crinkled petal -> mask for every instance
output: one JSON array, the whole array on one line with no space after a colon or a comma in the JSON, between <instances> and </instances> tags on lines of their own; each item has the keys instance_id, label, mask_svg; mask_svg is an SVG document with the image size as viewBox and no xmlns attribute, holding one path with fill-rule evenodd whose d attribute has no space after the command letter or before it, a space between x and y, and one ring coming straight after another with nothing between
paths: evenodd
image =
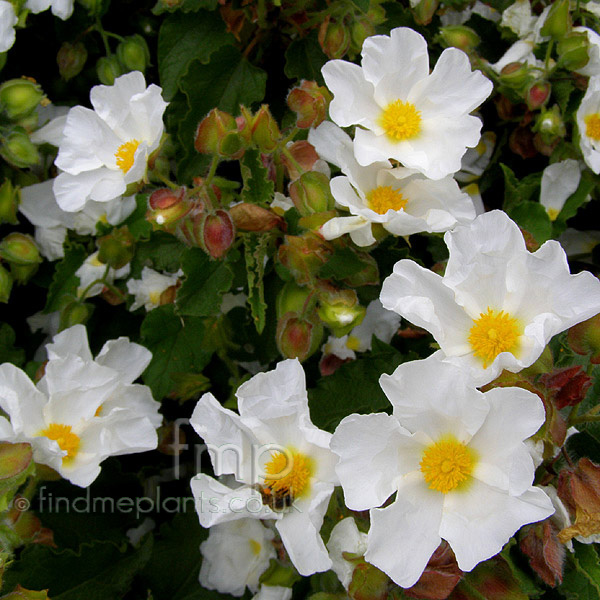
<instances>
[{"instance_id":1,"label":"crinkled petal","mask_svg":"<svg viewBox=\"0 0 600 600\"><path fill-rule=\"evenodd\" d=\"M115 370L120 373L122 383L131 383L141 375L152 359L152 353L145 347L135 343L130 342L127 337L119 337L118 339L110 340L104 344L96 359L96 363Z\"/></svg>"}]
</instances>

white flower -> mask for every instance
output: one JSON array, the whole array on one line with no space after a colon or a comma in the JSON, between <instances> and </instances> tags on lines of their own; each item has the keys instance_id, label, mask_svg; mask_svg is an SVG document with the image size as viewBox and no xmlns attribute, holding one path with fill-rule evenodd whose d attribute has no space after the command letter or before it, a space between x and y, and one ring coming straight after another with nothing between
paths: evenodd
<instances>
[{"instance_id":1,"label":"white flower","mask_svg":"<svg viewBox=\"0 0 600 600\"><path fill-rule=\"evenodd\" d=\"M362 67L340 60L329 61L322 69L323 76L334 97L329 109L332 120L340 126L360 125L355 134L354 151L358 162L362 165L396 159L406 167L416 169L431 179L440 179L457 171L466 148L477 146L482 123L478 118L469 114L487 98L492 90L492 84L480 71L472 72L467 55L458 49L450 48L443 51L430 75L426 40L419 34L408 28L396 28L387 36L375 36L365 39L362 51Z\"/></svg>"},{"instance_id":2,"label":"white flower","mask_svg":"<svg viewBox=\"0 0 600 600\"><path fill-rule=\"evenodd\" d=\"M568 228L559 236L559 241L568 256L578 257L581 261L581 256L591 254L595 246L600 243L600 231L579 231L572 228Z\"/></svg>"},{"instance_id":3,"label":"white flower","mask_svg":"<svg viewBox=\"0 0 600 600\"><path fill-rule=\"evenodd\" d=\"M36 14L46 10L50 8L53 15L65 20L69 18L73 11L73 0L27 0L24 7Z\"/></svg>"},{"instance_id":4,"label":"white flower","mask_svg":"<svg viewBox=\"0 0 600 600\"><path fill-rule=\"evenodd\" d=\"M141 181L145 177L148 155L158 147L163 131L162 116L167 104L161 98L161 88L155 85L146 86L143 74L136 70L117 78L113 86L98 85L92 88L90 95L93 110L76 105L68 112L55 164L62 171L55 180L54 191L59 206L65 211L77 211L82 209L87 201L107 202L123 194L129 184Z\"/></svg>"},{"instance_id":5,"label":"white flower","mask_svg":"<svg viewBox=\"0 0 600 600\"><path fill-rule=\"evenodd\" d=\"M351 583L355 564L345 559L343 553L350 553L363 557L367 549L367 534L360 532L353 517L346 517L336 524L331 533L327 546L332 563L332 569L346 590Z\"/></svg>"},{"instance_id":6,"label":"white flower","mask_svg":"<svg viewBox=\"0 0 600 600\"><path fill-rule=\"evenodd\" d=\"M271 203L270 208L275 212L281 216L290 209L294 207L293 201L290 198L279 192L275 192L273 201Z\"/></svg>"},{"instance_id":7,"label":"white flower","mask_svg":"<svg viewBox=\"0 0 600 600\"><path fill-rule=\"evenodd\" d=\"M585 162L595 174L600 174L600 76L596 76L589 79L587 90L576 113L576 118L580 136L580 146L583 156Z\"/></svg>"},{"instance_id":8,"label":"white flower","mask_svg":"<svg viewBox=\"0 0 600 600\"><path fill-rule=\"evenodd\" d=\"M330 445L341 458L337 470L344 492L346 505L353 510L370 510L371 523L365 560L387 573L401 587L411 587L420 577L430 557L443 539L449 543L462 570L470 571L480 562L494 556L522 525L547 518L554 511L551 501L540 489L533 487L534 464L523 441L537 431L545 419L544 405L537 395L521 388L497 388L483 394L471 386L466 371L434 358L401 364L392 375L382 375L380 383L393 408L393 414L350 415L340 422ZM384 508L375 508L383 505L396 492L395 500Z\"/></svg>"},{"instance_id":9,"label":"white flower","mask_svg":"<svg viewBox=\"0 0 600 600\"><path fill-rule=\"evenodd\" d=\"M456 180L462 183L466 183L473 182L481 176L487 167L491 159L496 142L496 135L493 131L488 131L483 133L477 146L468 149L462 159L460 170L454 176Z\"/></svg>"},{"instance_id":10,"label":"white flower","mask_svg":"<svg viewBox=\"0 0 600 600\"><path fill-rule=\"evenodd\" d=\"M554 163L545 168L542 175L541 183L540 202L548 214L549 218L553 221L558 217L566 201L578 188L581 177L581 172L578 160L567 159L566 160Z\"/></svg>"},{"instance_id":11,"label":"white flower","mask_svg":"<svg viewBox=\"0 0 600 600\"><path fill-rule=\"evenodd\" d=\"M586 33L589 45L588 48L588 56L589 58L587 64L580 68L574 71L580 74L589 77L600 75L600 35L592 29L585 27L579 26L573 28L573 31Z\"/></svg>"},{"instance_id":12,"label":"white flower","mask_svg":"<svg viewBox=\"0 0 600 600\"><path fill-rule=\"evenodd\" d=\"M444 277L440 276L410 260L396 262L393 273L384 282L380 298L384 307L393 310L411 322L430 331L439 345L447 360L470 372L475 381L482 385L491 381L504 369L515 373L535 362L554 335L600 312L600 282L588 271L571 276L565 254L558 242L550 240L534 253L528 252L518 226L502 211L493 211L479 216L468 226L460 226L444 235L450 256Z\"/></svg>"},{"instance_id":13,"label":"white flower","mask_svg":"<svg viewBox=\"0 0 600 600\"><path fill-rule=\"evenodd\" d=\"M444 13L440 15L440 19L442 26L456 25L460 25L468 21L473 14L476 14L481 17L490 21L497 22L501 20L501 16L496 9L477 0L473 6L468 6L463 10L460 11L452 9L447 9Z\"/></svg>"},{"instance_id":14,"label":"white flower","mask_svg":"<svg viewBox=\"0 0 600 600\"><path fill-rule=\"evenodd\" d=\"M503 11L501 21L501 25L510 29L520 38L524 38L531 35L538 20L536 16L532 14L529 0L518 0Z\"/></svg>"},{"instance_id":15,"label":"white flower","mask_svg":"<svg viewBox=\"0 0 600 600\"><path fill-rule=\"evenodd\" d=\"M349 232L352 240L359 246L368 246L376 241L371 230L373 224L378 223L391 234L404 236L419 232L440 232L453 228L457 223L472 220L475 216L473 204L467 195L461 192L456 182L450 176L436 181L426 178L416 170L403 168L393 168L388 161L374 163L368 166L362 166L355 160L352 141L339 127L329 122L324 122L315 130L309 131L309 140L320 155L341 168L344 175L333 178L330 183L331 191L338 205L347 208L353 216L333 217L320 228L320 232L327 241Z\"/></svg>"},{"instance_id":16,"label":"white flower","mask_svg":"<svg viewBox=\"0 0 600 600\"><path fill-rule=\"evenodd\" d=\"M82 235L95 234L97 222L107 222L113 225L119 224L135 210L136 204L134 196L119 198L103 203L88 201L80 211L74 212L63 211L58 205L54 196L53 187L54 180L47 181L22 188L19 209L35 227L35 239L40 249L41 254L49 260L54 260L64 257L63 243L66 236L67 230L73 230Z\"/></svg>"},{"instance_id":17,"label":"white flower","mask_svg":"<svg viewBox=\"0 0 600 600\"><path fill-rule=\"evenodd\" d=\"M129 308L131 312L143 306L149 311L159 306L162 293L167 289L177 284L178 280L184 273L180 271L172 274L162 274L148 267L144 267L141 276L141 280L131 279L127 281L127 289L129 293L135 296L135 300Z\"/></svg>"},{"instance_id":18,"label":"white flower","mask_svg":"<svg viewBox=\"0 0 600 600\"><path fill-rule=\"evenodd\" d=\"M291 600L292 596L292 588L280 586L274 586L262 584L259 591L251 600Z\"/></svg>"},{"instance_id":19,"label":"white flower","mask_svg":"<svg viewBox=\"0 0 600 600\"><path fill-rule=\"evenodd\" d=\"M323 348L323 354L334 354L343 360L347 358L356 359L356 352L363 352L371 350L372 338L374 336L384 342L389 343L398 330L401 318L394 312L385 309L378 298L368 304L365 316L361 323L348 334L339 338L330 336Z\"/></svg>"},{"instance_id":20,"label":"white flower","mask_svg":"<svg viewBox=\"0 0 600 600\"><path fill-rule=\"evenodd\" d=\"M134 453L154 449L157 444L156 428L160 425L159 403L154 401L148 386L132 384L151 361L151 352L123 337L108 341L95 359L91 354L84 325L76 325L55 336L53 343L47 346L48 357L43 378L35 385L23 371L8 363L0 365L0 406L10 418L11 433L3 432L3 439L13 442L28 442L32 445L36 462L50 466L71 482L82 487L90 485L100 472L100 463L109 456Z\"/></svg>"},{"instance_id":21,"label":"white flower","mask_svg":"<svg viewBox=\"0 0 600 600\"><path fill-rule=\"evenodd\" d=\"M127 277L130 270L130 265L128 264L121 268L116 270L111 267L108 267L98 259L98 252L96 252L86 258L85 260L75 273L80 281L77 291L78 298L85 299L101 294L104 287L104 283L100 282L90 285L95 281L103 278L106 272L105 281L111 284L117 279Z\"/></svg>"},{"instance_id":22,"label":"white flower","mask_svg":"<svg viewBox=\"0 0 600 600\"><path fill-rule=\"evenodd\" d=\"M272 542L275 533L263 525L262 522L254 519L245 518L219 524L210 528L208 539L201 544L200 548L203 558L199 578L201 585L208 589L235 596L242 596L247 586L253 593L259 589L259 578L268 567L271 559L276 557L276 552Z\"/></svg>"},{"instance_id":23,"label":"white flower","mask_svg":"<svg viewBox=\"0 0 600 600\"><path fill-rule=\"evenodd\" d=\"M202 395L189 422L209 447L215 475L232 474L241 485L236 488L229 487L204 474L198 474L191 482L201 525L207 527L241 518L276 519L275 525L292 562L301 575L329 570L331 562L319 533L327 506L337 480L334 470L336 457L329 449L330 434L316 428L310 420L303 368L296 359L280 362L274 371L257 374L239 388L237 392L239 415L223 408L211 394Z\"/></svg>"},{"instance_id":24,"label":"white flower","mask_svg":"<svg viewBox=\"0 0 600 600\"><path fill-rule=\"evenodd\" d=\"M13 5L11 3L4 0L0 0L0 52L5 52L11 48L15 41L15 30L14 28L18 21Z\"/></svg>"}]
</instances>

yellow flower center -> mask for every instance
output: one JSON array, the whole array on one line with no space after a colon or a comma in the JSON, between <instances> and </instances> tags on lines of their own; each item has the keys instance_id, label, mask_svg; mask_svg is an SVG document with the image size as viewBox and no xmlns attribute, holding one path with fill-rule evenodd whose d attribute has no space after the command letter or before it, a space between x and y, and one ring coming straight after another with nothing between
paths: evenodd
<instances>
[{"instance_id":1,"label":"yellow flower center","mask_svg":"<svg viewBox=\"0 0 600 600\"><path fill-rule=\"evenodd\" d=\"M514 354L519 348L519 338L522 334L523 328L517 319L502 311L498 312L488 307L487 313L481 313L479 318L474 321L469 333L468 341L472 348L475 356L483 360L484 369L502 352L508 351Z\"/></svg>"},{"instance_id":2,"label":"yellow flower center","mask_svg":"<svg viewBox=\"0 0 600 600\"><path fill-rule=\"evenodd\" d=\"M153 291L149 293L149 299L151 303L158 306L160 303L162 292Z\"/></svg>"},{"instance_id":3,"label":"yellow flower center","mask_svg":"<svg viewBox=\"0 0 600 600\"><path fill-rule=\"evenodd\" d=\"M560 213L560 211L554 208L548 208L547 211L547 213L551 221L555 221L558 216Z\"/></svg>"},{"instance_id":4,"label":"yellow flower center","mask_svg":"<svg viewBox=\"0 0 600 600\"><path fill-rule=\"evenodd\" d=\"M419 134L421 127L421 114L412 103L397 100L387 105L380 118L380 124L385 131L388 137L396 141L401 141L415 137Z\"/></svg>"},{"instance_id":5,"label":"yellow flower center","mask_svg":"<svg viewBox=\"0 0 600 600\"><path fill-rule=\"evenodd\" d=\"M346 342L346 347L351 350L356 351L358 350L361 344L361 342L359 338L355 336L351 335L349 335Z\"/></svg>"},{"instance_id":6,"label":"yellow flower center","mask_svg":"<svg viewBox=\"0 0 600 600\"><path fill-rule=\"evenodd\" d=\"M455 489L469 478L473 470L475 459L474 452L468 447L451 436L443 439L427 447L423 453L420 468L430 489L444 493L447 493Z\"/></svg>"},{"instance_id":7,"label":"yellow flower center","mask_svg":"<svg viewBox=\"0 0 600 600\"><path fill-rule=\"evenodd\" d=\"M600 113L592 113L594 114L587 115L584 120L586 127L586 135L596 141L600 140Z\"/></svg>"},{"instance_id":8,"label":"yellow flower center","mask_svg":"<svg viewBox=\"0 0 600 600\"><path fill-rule=\"evenodd\" d=\"M256 556L260 554L262 547L260 543L253 539L250 539L249 542L252 554Z\"/></svg>"},{"instance_id":9,"label":"yellow flower center","mask_svg":"<svg viewBox=\"0 0 600 600\"><path fill-rule=\"evenodd\" d=\"M389 209L398 211L406 206L408 200L398 191L389 186L380 186L368 192L367 197L370 209L379 214L385 214Z\"/></svg>"},{"instance_id":10,"label":"yellow flower center","mask_svg":"<svg viewBox=\"0 0 600 600\"><path fill-rule=\"evenodd\" d=\"M39 435L46 437L57 442L60 448L68 454L62 460L73 459L77 453L80 443L80 439L72 430L71 426L52 423L46 429L42 430Z\"/></svg>"},{"instance_id":11,"label":"yellow flower center","mask_svg":"<svg viewBox=\"0 0 600 600\"><path fill-rule=\"evenodd\" d=\"M127 173L133 165L135 152L140 144L138 140L134 139L120 145L115 154L117 166L121 169L123 173Z\"/></svg>"},{"instance_id":12,"label":"yellow flower center","mask_svg":"<svg viewBox=\"0 0 600 600\"><path fill-rule=\"evenodd\" d=\"M270 493L280 497L287 497L292 500L301 496L308 490L310 478L313 472L313 461L308 457L298 452L291 450L284 452L275 452L270 461L266 463L264 470L270 477L265 478L265 482L264 486L270 490Z\"/></svg>"}]
</instances>

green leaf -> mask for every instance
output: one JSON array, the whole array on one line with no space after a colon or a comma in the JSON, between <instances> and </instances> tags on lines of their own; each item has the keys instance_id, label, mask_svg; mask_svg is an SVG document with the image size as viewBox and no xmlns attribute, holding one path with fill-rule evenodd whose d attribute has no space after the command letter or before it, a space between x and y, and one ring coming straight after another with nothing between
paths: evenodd
<instances>
[{"instance_id":1,"label":"green leaf","mask_svg":"<svg viewBox=\"0 0 600 600\"><path fill-rule=\"evenodd\" d=\"M185 316L201 317L215 315L219 313L223 294L230 290L233 280L233 273L229 264L224 260L213 260L202 250L198 248L193 248L186 251L182 258L182 268L186 276L177 293L176 304L178 313Z\"/></svg>"},{"instance_id":2,"label":"green leaf","mask_svg":"<svg viewBox=\"0 0 600 600\"><path fill-rule=\"evenodd\" d=\"M370 5L370 0L351 0L352 4L353 4L360 10L364 13L367 13L369 9Z\"/></svg>"},{"instance_id":3,"label":"green leaf","mask_svg":"<svg viewBox=\"0 0 600 600\"><path fill-rule=\"evenodd\" d=\"M525 201L514 207L508 214L521 228L531 233L537 242L541 244L549 239L552 234L552 224L544 207L537 202Z\"/></svg>"},{"instance_id":4,"label":"green leaf","mask_svg":"<svg viewBox=\"0 0 600 600\"><path fill-rule=\"evenodd\" d=\"M227 45L220 48L212 54L209 64L203 64L196 60L191 63L186 74L180 81L180 88L187 98L188 111L180 123L178 137L186 155L178 168L185 170L188 162L194 162L198 156L193 143L196 130L199 122L211 109L215 107L235 115L239 114L239 104L250 105L263 99L265 92L267 74L261 69L248 62L237 48Z\"/></svg>"},{"instance_id":5,"label":"green leaf","mask_svg":"<svg viewBox=\"0 0 600 600\"><path fill-rule=\"evenodd\" d=\"M392 347L374 338L372 351L351 362L344 364L331 375L321 378L314 389L309 391L309 402L311 417L316 426L332 432L343 418L353 413L368 414L374 412L389 410L391 405L378 384L381 373L390 373L401 363L414 357L403 356Z\"/></svg>"},{"instance_id":6,"label":"green leaf","mask_svg":"<svg viewBox=\"0 0 600 600\"><path fill-rule=\"evenodd\" d=\"M186 248L177 238L170 234L159 231L153 233L149 240L138 244L136 248L136 254L131 264L132 275L138 276L141 272L143 266L150 263L155 270L172 272L176 272L181 267L181 258Z\"/></svg>"},{"instance_id":7,"label":"green leaf","mask_svg":"<svg viewBox=\"0 0 600 600\"><path fill-rule=\"evenodd\" d=\"M148 194L138 194L136 197L136 208L132 214L126 219L122 225L126 225L129 231L138 242L141 239L148 239L152 231L152 225L146 220L146 213L148 209Z\"/></svg>"},{"instance_id":8,"label":"green leaf","mask_svg":"<svg viewBox=\"0 0 600 600\"><path fill-rule=\"evenodd\" d=\"M268 179L268 172L262 163L258 150L254 149L250 149L245 152L243 157L240 161L240 167L243 180L243 188L241 193L242 199L245 202L256 204L264 207L268 207L274 196L274 185L272 181Z\"/></svg>"},{"instance_id":9,"label":"green leaf","mask_svg":"<svg viewBox=\"0 0 600 600\"><path fill-rule=\"evenodd\" d=\"M600 566L598 562L598 556L596 551L594 545L588 545L573 541L575 554L570 555L565 569L563 582L557 589L569 600L598 600L600 597Z\"/></svg>"},{"instance_id":10,"label":"green leaf","mask_svg":"<svg viewBox=\"0 0 600 600\"><path fill-rule=\"evenodd\" d=\"M174 385L171 374L187 372L200 372L210 360L213 352L212 348L207 348L205 340L205 328L203 319L195 318L189 318L184 320L175 314L173 305L166 305L156 308L148 313L141 326L141 334L142 342L153 354L152 360L142 376L144 383L151 388L155 399L159 400L168 394Z\"/></svg>"},{"instance_id":11,"label":"green leaf","mask_svg":"<svg viewBox=\"0 0 600 600\"><path fill-rule=\"evenodd\" d=\"M334 254L332 254L324 265L320 269L318 274L320 278L327 279L332 278L338 280L342 280L352 276L364 269L367 263L361 260L359 256L350 247L343 247L335 250Z\"/></svg>"},{"instance_id":12,"label":"green leaf","mask_svg":"<svg viewBox=\"0 0 600 600\"><path fill-rule=\"evenodd\" d=\"M14 346L16 338L14 330L6 323L0 323L0 364L6 362L11 363L21 368L25 360L25 350Z\"/></svg>"},{"instance_id":13,"label":"green leaf","mask_svg":"<svg viewBox=\"0 0 600 600\"><path fill-rule=\"evenodd\" d=\"M151 557L142 575L142 581L151 590L153 600L216 600L232 598L214 591L209 591L199 585L198 578L201 564L200 543L208 536L208 530L201 527L196 514L193 510L194 503L192 498L182 498L186 505L192 507L192 511L176 515L172 522L162 525L156 539ZM208 503L204 509L209 510Z\"/></svg>"},{"instance_id":14,"label":"green leaf","mask_svg":"<svg viewBox=\"0 0 600 600\"><path fill-rule=\"evenodd\" d=\"M317 81L321 85L325 84L320 70L328 59L322 50L317 38L317 32L313 31L307 36L294 41L291 43L285 53L285 62L284 73L290 79L305 79Z\"/></svg>"},{"instance_id":15,"label":"green leaf","mask_svg":"<svg viewBox=\"0 0 600 600\"><path fill-rule=\"evenodd\" d=\"M159 31L158 44L158 66L161 85L163 89L163 95L166 100L171 100L176 93L180 80L185 74L191 62L197 60L204 64L208 63L212 54L221 47L234 42L234 37L225 31L225 25L218 12L202 11L194 14L176 13L166 18Z\"/></svg>"},{"instance_id":16,"label":"green leaf","mask_svg":"<svg viewBox=\"0 0 600 600\"><path fill-rule=\"evenodd\" d=\"M562 81L558 79L552 82L552 93L560 109L562 114L566 113L571 93L575 90L572 81L566 79Z\"/></svg>"},{"instance_id":17,"label":"green leaf","mask_svg":"<svg viewBox=\"0 0 600 600\"><path fill-rule=\"evenodd\" d=\"M59 552L47 546L37 545L28 546L4 575L4 591L12 590L18 583L28 589L48 589L49 597L54 600L119 600L129 589L134 576L141 571L150 558L152 550L152 538L148 537L138 550L123 550L111 542L100 542L82 545L79 552L68 550Z\"/></svg>"},{"instance_id":18,"label":"green leaf","mask_svg":"<svg viewBox=\"0 0 600 600\"><path fill-rule=\"evenodd\" d=\"M81 245L73 244L70 248L66 249L64 258L57 264L54 276L50 285L44 312L48 313L60 310L66 301L75 299L80 279L74 274L87 257L87 253Z\"/></svg>"},{"instance_id":19,"label":"green leaf","mask_svg":"<svg viewBox=\"0 0 600 600\"><path fill-rule=\"evenodd\" d=\"M248 303L251 309L252 316L257 332L261 335L266 323L266 315L267 305L265 301L264 290L264 282L263 284L265 259L268 254L269 245L272 238L268 235L246 234L243 239L244 240L245 260L247 272L248 290Z\"/></svg>"},{"instance_id":20,"label":"green leaf","mask_svg":"<svg viewBox=\"0 0 600 600\"><path fill-rule=\"evenodd\" d=\"M595 187L598 181L596 177L586 169L582 175L578 188L566 201L554 224L556 230L558 229L557 233L561 233L566 227L566 221L576 215L578 210L587 199Z\"/></svg>"}]
</instances>

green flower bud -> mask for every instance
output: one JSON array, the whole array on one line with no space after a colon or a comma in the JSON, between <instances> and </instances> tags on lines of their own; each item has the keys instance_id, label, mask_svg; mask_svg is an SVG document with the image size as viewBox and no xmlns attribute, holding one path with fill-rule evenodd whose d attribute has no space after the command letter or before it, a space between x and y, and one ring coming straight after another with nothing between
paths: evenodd
<instances>
[{"instance_id":1,"label":"green flower bud","mask_svg":"<svg viewBox=\"0 0 600 600\"><path fill-rule=\"evenodd\" d=\"M413 12L414 18L416 23L420 25L428 25L431 21L439 5L439 0L422 0L413 8Z\"/></svg>"},{"instance_id":2,"label":"green flower bud","mask_svg":"<svg viewBox=\"0 0 600 600\"><path fill-rule=\"evenodd\" d=\"M531 69L527 64L518 62L513 62L508 64L501 70L499 78L502 85L514 90L525 91L534 79Z\"/></svg>"},{"instance_id":3,"label":"green flower bud","mask_svg":"<svg viewBox=\"0 0 600 600\"><path fill-rule=\"evenodd\" d=\"M319 303L318 316L332 331L337 338L347 334L355 327L361 323L366 313L366 308L359 303L355 290L344 289L342 290L323 282L320 282L319 289Z\"/></svg>"},{"instance_id":4,"label":"green flower bud","mask_svg":"<svg viewBox=\"0 0 600 600\"><path fill-rule=\"evenodd\" d=\"M199 123L194 144L197 151L204 154L216 154L228 158L238 158L243 155L242 138L239 134L236 119L228 113L215 108Z\"/></svg>"},{"instance_id":5,"label":"green flower bud","mask_svg":"<svg viewBox=\"0 0 600 600\"><path fill-rule=\"evenodd\" d=\"M44 96L43 92L40 85L26 78L8 80L0 86L0 110L4 112L10 120L17 120L27 116L34 111Z\"/></svg>"},{"instance_id":6,"label":"green flower bud","mask_svg":"<svg viewBox=\"0 0 600 600\"><path fill-rule=\"evenodd\" d=\"M10 272L14 282L20 285L26 284L35 274L39 268L39 264L24 265L20 265L13 263L10 266Z\"/></svg>"},{"instance_id":7,"label":"green flower bud","mask_svg":"<svg viewBox=\"0 0 600 600\"><path fill-rule=\"evenodd\" d=\"M40 156L37 148L31 141L25 130L21 127L15 126L5 135L1 137L0 155L9 163L18 168L28 168L40 162Z\"/></svg>"},{"instance_id":8,"label":"green flower bud","mask_svg":"<svg viewBox=\"0 0 600 600\"><path fill-rule=\"evenodd\" d=\"M93 305L89 303L82 303L74 300L73 302L69 303L63 307L60 314L59 327L59 331L62 331L71 327L77 324L84 324L88 321L92 314L94 309Z\"/></svg>"},{"instance_id":9,"label":"green flower bud","mask_svg":"<svg viewBox=\"0 0 600 600\"><path fill-rule=\"evenodd\" d=\"M575 70L580 69L588 63L589 59L589 40L587 34L583 32L574 32L564 37L558 42L557 51L559 58L558 65L568 70Z\"/></svg>"},{"instance_id":10,"label":"green flower bud","mask_svg":"<svg viewBox=\"0 0 600 600\"><path fill-rule=\"evenodd\" d=\"M119 61L114 55L110 57L102 57L97 61L96 66L97 75L100 82L105 85L113 85L116 78L123 74L123 69Z\"/></svg>"},{"instance_id":11,"label":"green flower bud","mask_svg":"<svg viewBox=\"0 0 600 600\"><path fill-rule=\"evenodd\" d=\"M535 123L532 130L539 133L544 143L548 144L558 138L563 138L566 134L566 128L560 112L559 107L556 105L551 108L541 111L536 118Z\"/></svg>"},{"instance_id":12,"label":"green flower bud","mask_svg":"<svg viewBox=\"0 0 600 600\"><path fill-rule=\"evenodd\" d=\"M7 303L9 299L13 283L13 279L10 273L0 264L0 302Z\"/></svg>"},{"instance_id":13,"label":"green flower bud","mask_svg":"<svg viewBox=\"0 0 600 600\"><path fill-rule=\"evenodd\" d=\"M97 240L98 252L98 260L104 264L107 264L114 269L120 269L130 262L135 253L135 239L126 226L124 226Z\"/></svg>"},{"instance_id":14,"label":"green flower bud","mask_svg":"<svg viewBox=\"0 0 600 600\"><path fill-rule=\"evenodd\" d=\"M289 281L283 287L277 295L276 304L276 314L279 319L288 312L298 314L311 312L316 302L316 296L308 286L299 286L293 281Z\"/></svg>"},{"instance_id":15,"label":"green flower bud","mask_svg":"<svg viewBox=\"0 0 600 600\"><path fill-rule=\"evenodd\" d=\"M571 31L572 26L572 22L569 5L569 0L556 0L553 4L548 13L540 32L541 36L549 36L556 40L558 40Z\"/></svg>"},{"instance_id":16,"label":"green flower bud","mask_svg":"<svg viewBox=\"0 0 600 600\"><path fill-rule=\"evenodd\" d=\"M357 53L362 49L362 46L366 38L375 34L375 25L369 18L364 18L354 22L351 27L351 43L350 47L352 52Z\"/></svg>"},{"instance_id":17,"label":"green flower bud","mask_svg":"<svg viewBox=\"0 0 600 600\"><path fill-rule=\"evenodd\" d=\"M59 68L59 72L62 78L68 81L78 75L82 70L87 59L87 50L83 43L79 42L72 44L65 42L62 45L57 54L57 63Z\"/></svg>"},{"instance_id":18,"label":"green flower bud","mask_svg":"<svg viewBox=\"0 0 600 600\"><path fill-rule=\"evenodd\" d=\"M300 236L296 236L286 235L278 250L278 258L280 263L292 273L294 279L300 284L311 283L317 273L326 262L333 251L332 246L313 233L307 232Z\"/></svg>"},{"instance_id":19,"label":"green flower bud","mask_svg":"<svg viewBox=\"0 0 600 600\"><path fill-rule=\"evenodd\" d=\"M252 141L258 148L262 152L267 154L273 152L277 147L281 136L277 122L272 116L267 105L262 105L254 117L252 128Z\"/></svg>"},{"instance_id":20,"label":"green flower bud","mask_svg":"<svg viewBox=\"0 0 600 600\"><path fill-rule=\"evenodd\" d=\"M344 56L347 52L350 46L351 36L349 29L345 26L343 22L332 21L331 17L327 17L320 27L318 35L318 40L324 53L331 59L338 59Z\"/></svg>"},{"instance_id":21,"label":"green flower bud","mask_svg":"<svg viewBox=\"0 0 600 600\"><path fill-rule=\"evenodd\" d=\"M17 224L18 220L16 216L20 193L18 188L15 188L10 180L6 179L0 186L0 224L3 223Z\"/></svg>"},{"instance_id":22,"label":"green flower bud","mask_svg":"<svg viewBox=\"0 0 600 600\"><path fill-rule=\"evenodd\" d=\"M295 206L302 216L307 216L314 213L323 212L333 209L335 202L330 189L329 180L325 174L315 171L310 171L304 173L289 186L289 194Z\"/></svg>"},{"instance_id":23,"label":"green flower bud","mask_svg":"<svg viewBox=\"0 0 600 600\"><path fill-rule=\"evenodd\" d=\"M143 74L150 63L150 52L147 44L144 38L138 34L128 37L117 46L116 55L120 63L129 71L141 71Z\"/></svg>"},{"instance_id":24,"label":"green flower bud","mask_svg":"<svg viewBox=\"0 0 600 600\"><path fill-rule=\"evenodd\" d=\"M479 36L472 28L462 25L451 25L440 28L440 37L443 47L453 47L458 48L466 52L473 50L480 44L481 40Z\"/></svg>"},{"instance_id":25,"label":"green flower bud","mask_svg":"<svg viewBox=\"0 0 600 600\"><path fill-rule=\"evenodd\" d=\"M42 260L35 242L31 236L18 232L14 232L7 235L0 243L0 257L12 264L19 265L34 265L39 264Z\"/></svg>"}]
</instances>

